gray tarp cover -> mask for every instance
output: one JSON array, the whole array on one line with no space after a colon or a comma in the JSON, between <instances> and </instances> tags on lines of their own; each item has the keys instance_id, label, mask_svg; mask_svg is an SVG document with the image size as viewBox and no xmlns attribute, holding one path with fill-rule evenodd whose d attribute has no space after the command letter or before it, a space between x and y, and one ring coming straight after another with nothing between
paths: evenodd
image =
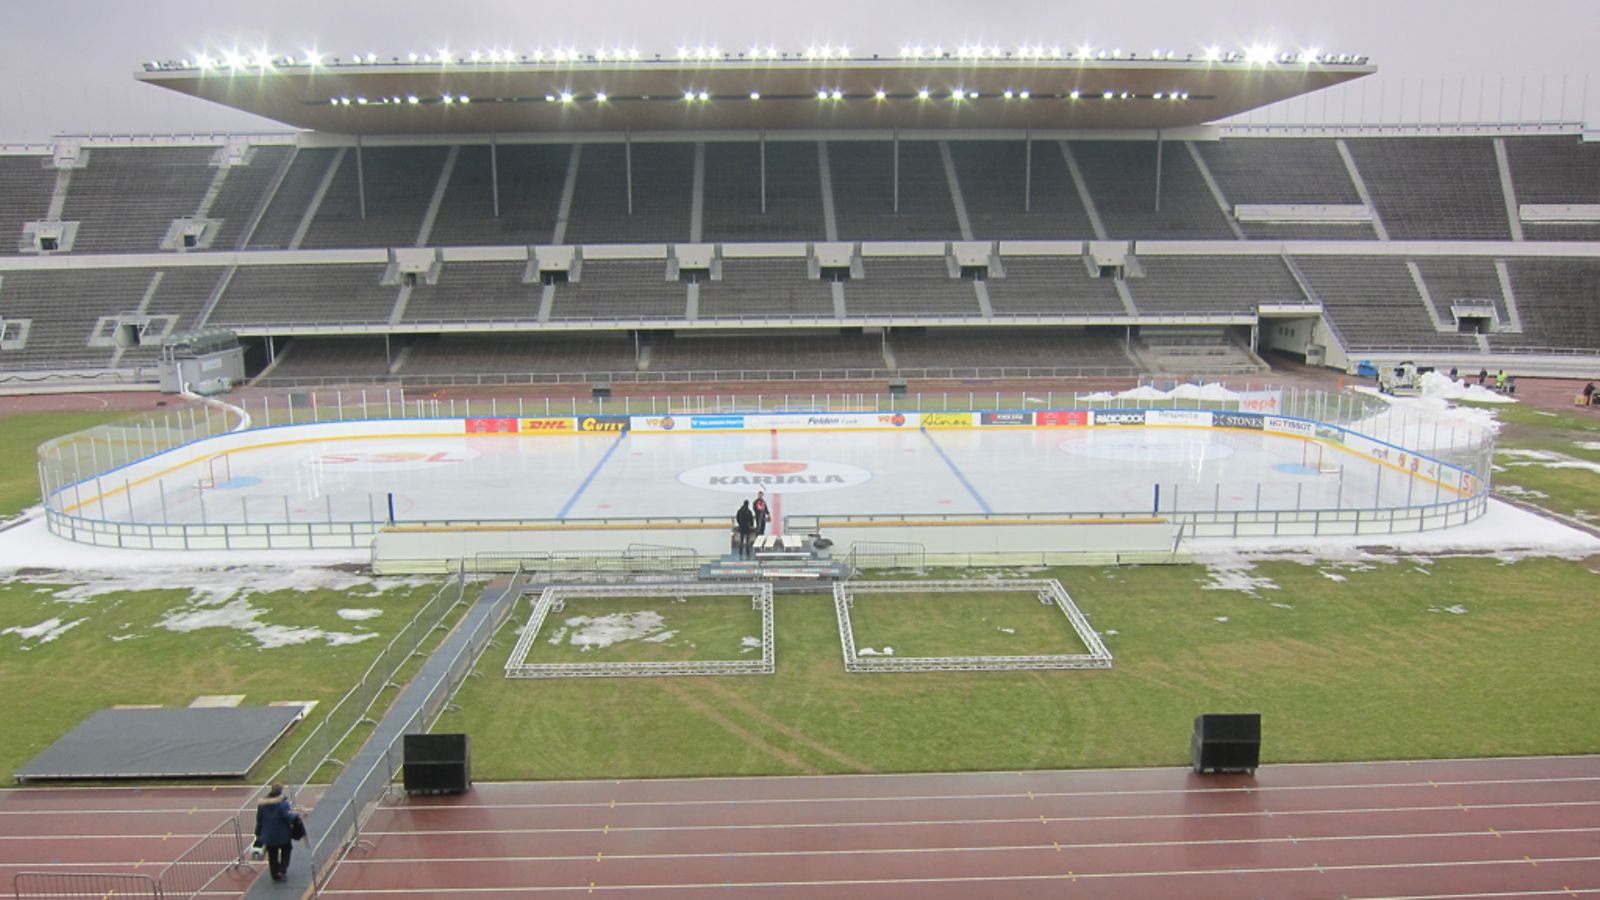
<instances>
[{"instance_id":1,"label":"gray tarp cover","mask_svg":"<svg viewBox=\"0 0 1600 900\"><path fill-rule=\"evenodd\" d=\"M297 706L277 707L116 709L98 711L14 773L17 780L56 779L210 777L243 777L295 721L303 709Z\"/></svg>"}]
</instances>

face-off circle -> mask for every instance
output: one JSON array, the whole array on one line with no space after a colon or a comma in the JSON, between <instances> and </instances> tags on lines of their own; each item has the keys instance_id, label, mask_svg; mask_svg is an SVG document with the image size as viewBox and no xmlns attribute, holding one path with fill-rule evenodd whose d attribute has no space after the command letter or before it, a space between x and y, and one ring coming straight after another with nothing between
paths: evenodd
<instances>
[{"instance_id":1,"label":"face-off circle","mask_svg":"<svg viewBox=\"0 0 1600 900\"><path fill-rule=\"evenodd\" d=\"M858 486L870 480L873 473L858 467L833 462L794 460L732 461L701 466L681 472L677 477L680 482L691 487L731 493L752 494L757 490L785 494L818 492Z\"/></svg>"}]
</instances>

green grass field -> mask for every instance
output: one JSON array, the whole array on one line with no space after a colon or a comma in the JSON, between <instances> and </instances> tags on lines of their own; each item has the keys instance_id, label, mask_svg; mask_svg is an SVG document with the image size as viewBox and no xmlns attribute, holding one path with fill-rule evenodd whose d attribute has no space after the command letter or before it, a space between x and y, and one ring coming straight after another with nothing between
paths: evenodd
<instances>
[{"instance_id":1,"label":"green grass field","mask_svg":"<svg viewBox=\"0 0 1600 900\"><path fill-rule=\"evenodd\" d=\"M857 648L893 647L895 657L1000 656L1080 654L1089 652L1059 608L1041 603L1034 592L997 590L972 593L873 593L861 582L851 591L854 601L850 618Z\"/></svg>"},{"instance_id":2,"label":"green grass field","mask_svg":"<svg viewBox=\"0 0 1600 900\"><path fill-rule=\"evenodd\" d=\"M1518 455L1515 451L1526 450L1559 455L1574 461L1600 464L1600 419L1592 415L1547 411L1518 404L1495 407L1502 429L1497 440L1496 471L1491 482L1497 492L1591 523L1600 524L1600 473L1588 469L1552 466L1547 462Z\"/></svg>"},{"instance_id":3,"label":"green grass field","mask_svg":"<svg viewBox=\"0 0 1600 900\"><path fill-rule=\"evenodd\" d=\"M679 601L668 598L610 597L567 597L564 611L549 613L524 662L531 664L696 661L760 658L761 613L752 608L750 596L695 596Z\"/></svg>"},{"instance_id":4,"label":"green grass field","mask_svg":"<svg viewBox=\"0 0 1600 900\"><path fill-rule=\"evenodd\" d=\"M846 675L831 600L827 595L781 596L776 601L777 673L769 676L525 681L499 677L508 648L491 651L437 729L473 735L475 775L492 779L994 769L1181 764L1186 761L1191 717L1206 711L1260 711L1264 717L1263 757L1269 762L1600 752L1600 705L1591 701L1600 666L1591 636L1600 632L1599 561L1447 559L1434 562L1406 559L1367 567L1265 562L1253 573L1279 586L1256 594L1203 590L1209 571L1201 566L1062 569L1039 575L1059 577L1117 657L1111 671Z\"/></svg>"},{"instance_id":5,"label":"green grass field","mask_svg":"<svg viewBox=\"0 0 1600 900\"><path fill-rule=\"evenodd\" d=\"M246 706L281 700L320 700L310 719L300 724L260 767L263 773L276 768L323 715L350 688L393 635L437 589L436 583L380 591L372 589L209 593L197 601L188 589L115 591L85 598L78 591L16 579L0 583L0 682L9 694L6 727L0 730L0 770L5 776L94 712L117 704L187 705L201 694L243 694ZM371 638L335 646L321 638L269 648L262 641L292 641L303 628ZM51 621L71 626L49 641L8 630L35 629ZM247 628L222 626L180 631L161 625L197 625L209 616L246 624ZM380 615L356 621L340 618L339 609L382 610Z\"/></svg>"},{"instance_id":6,"label":"green grass field","mask_svg":"<svg viewBox=\"0 0 1600 900\"><path fill-rule=\"evenodd\" d=\"M36 463L36 451L39 444L52 438L127 417L129 412L73 412L27 413L0 418L0 521L40 502L39 479Z\"/></svg>"}]
</instances>

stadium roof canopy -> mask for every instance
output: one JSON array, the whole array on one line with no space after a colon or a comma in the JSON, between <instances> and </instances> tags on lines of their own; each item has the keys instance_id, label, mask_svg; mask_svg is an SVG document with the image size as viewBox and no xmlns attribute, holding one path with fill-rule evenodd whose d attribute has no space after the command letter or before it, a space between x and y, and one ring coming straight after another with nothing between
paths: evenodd
<instances>
[{"instance_id":1,"label":"stadium roof canopy","mask_svg":"<svg viewBox=\"0 0 1600 900\"><path fill-rule=\"evenodd\" d=\"M687 54L673 58L639 58L638 53L413 57L342 59L238 56L147 63L137 79L304 129L341 134L413 134L828 130L1168 129L1205 124L1376 72L1364 56L1210 51L1203 55L1036 52L994 54L940 51L885 59L807 54Z\"/></svg>"}]
</instances>

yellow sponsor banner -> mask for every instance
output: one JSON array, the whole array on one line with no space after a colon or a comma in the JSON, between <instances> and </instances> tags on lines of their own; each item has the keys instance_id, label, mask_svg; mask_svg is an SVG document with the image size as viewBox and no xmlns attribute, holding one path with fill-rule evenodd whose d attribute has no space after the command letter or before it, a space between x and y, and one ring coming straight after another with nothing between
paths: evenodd
<instances>
[{"instance_id":1,"label":"yellow sponsor banner","mask_svg":"<svg viewBox=\"0 0 1600 900\"><path fill-rule=\"evenodd\" d=\"M573 433L575 430L573 417L544 417L542 418L524 418L520 420L520 433L525 434Z\"/></svg>"},{"instance_id":2,"label":"yellow sponsor banner","mask_svg":"<svg viewBox=\"0 0 1600 900\"><path fill-rule=\"evenodd\" d=\"M968 428L973 427L974 419L972 412L925 412L921 414L922 427L931 428Z\"/></svg>"}]
</instances>

